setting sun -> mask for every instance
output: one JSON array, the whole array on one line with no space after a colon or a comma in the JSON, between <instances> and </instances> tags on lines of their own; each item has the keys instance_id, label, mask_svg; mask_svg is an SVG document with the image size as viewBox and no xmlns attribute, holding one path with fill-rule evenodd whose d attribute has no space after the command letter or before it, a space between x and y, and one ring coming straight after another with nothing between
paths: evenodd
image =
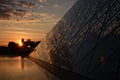
<instances>
[{"instance_id":1,"label":"setting sun","mask_svg":"<svg viewBox=\"0 0 120 80\"><path fill-rule=\"evenodd\" d=\"M23 46L23 42L22 44L21 40L18 42L19 46Z\"/></svg>"},{"instance_id":2,"label":"setting sun","mask_svg":"<svg viewBox=\"0 0 120 80\"><path fill-rule=\"evenodd\" d=\"M22 46L24 44L20 42L19 45L20 46Z\"/></svg>"}]
</instances>

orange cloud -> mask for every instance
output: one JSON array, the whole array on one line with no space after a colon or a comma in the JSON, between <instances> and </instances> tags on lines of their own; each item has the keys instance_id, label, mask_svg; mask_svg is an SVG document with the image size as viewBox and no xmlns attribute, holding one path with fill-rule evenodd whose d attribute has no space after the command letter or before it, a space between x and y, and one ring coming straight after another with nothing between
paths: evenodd
<instances>
[{"instance_id":1,"label":"orange cloud","mask_svg":"<svg viewBox=\"0 0 120 80\"><path fill-rule=\"evenodd\" d=\"M39 2L44 3L42 2L46 2L46 0L39 0Z\"/></svg>"},{"instance_id":2,"label":"orange cloud","mask_svg":"<svg viewBox=\"0 0 120 80\"><path fill-rule=\"evenodd\" d=\"M30 23L39 22L39 19L34 19L30 18L32 19L27 19L21 20L17 19L16 21L15 19L9 20L0 20L0 22L11 23Z\"/></svg>"}]
</instances>

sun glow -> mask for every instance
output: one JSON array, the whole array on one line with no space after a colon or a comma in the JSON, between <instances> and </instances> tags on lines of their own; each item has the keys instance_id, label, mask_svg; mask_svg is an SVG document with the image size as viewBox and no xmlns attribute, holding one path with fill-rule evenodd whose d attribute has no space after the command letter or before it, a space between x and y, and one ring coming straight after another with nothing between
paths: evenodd
<instances>
[{"instance_id":1,"label":"sun glow","mask_svg":"<svg viewBox=\"0 0 120 80\"><path fill-rule=\"evenodd\" d=\"M23 42L22 44L20 41L19 46L23 46Z\"/></svg>"},{"instance_id":2,"label":"sun glow","mask_svg":"<svg viewBox=\"0 0 120 80\"><path fill-rule=\"evenodd\" d=\"M18 42L19 46L23 46L23 43L20 41Z\"/></svg>"}]
</instances>

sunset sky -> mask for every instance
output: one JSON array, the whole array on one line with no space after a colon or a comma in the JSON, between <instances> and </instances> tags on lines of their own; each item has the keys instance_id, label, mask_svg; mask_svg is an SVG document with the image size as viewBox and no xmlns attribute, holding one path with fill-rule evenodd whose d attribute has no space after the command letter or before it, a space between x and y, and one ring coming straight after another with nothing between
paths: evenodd
<instances>
[{"instance_id":1,"label":"sunset sky","mask_svg":"<svg viewBox=\"0 0 120 80\"><path fill-rule=\"evenodd\" d=\"M77 0L0 0L0 45L8 45L6 44L10 41L13 41L18 42L21 38L35 40L41 40L46 34L46 33L50 31L59 20Z\"/></svg>"}]
</instances>

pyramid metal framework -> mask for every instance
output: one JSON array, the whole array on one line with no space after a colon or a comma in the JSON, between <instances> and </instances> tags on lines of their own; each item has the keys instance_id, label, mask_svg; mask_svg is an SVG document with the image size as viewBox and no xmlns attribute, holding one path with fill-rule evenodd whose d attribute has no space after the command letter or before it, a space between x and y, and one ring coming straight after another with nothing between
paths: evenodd
<instances>
[{"instance_id":1,"label":"pyramid metal framework","mask_svg":"<svg viewBox=\"0 0 120 80\"><path fill-rule=\"evenodd\" d=\"M120 0L78 0L73 6L62 18L55 26L47 35L42 41L36 49L36 51L32 53L32 57L33 56L47 62L49 62L57 66L71 71L80 74L89 78L92 80L120 80Z\"/></svg>"}]
</instances>

